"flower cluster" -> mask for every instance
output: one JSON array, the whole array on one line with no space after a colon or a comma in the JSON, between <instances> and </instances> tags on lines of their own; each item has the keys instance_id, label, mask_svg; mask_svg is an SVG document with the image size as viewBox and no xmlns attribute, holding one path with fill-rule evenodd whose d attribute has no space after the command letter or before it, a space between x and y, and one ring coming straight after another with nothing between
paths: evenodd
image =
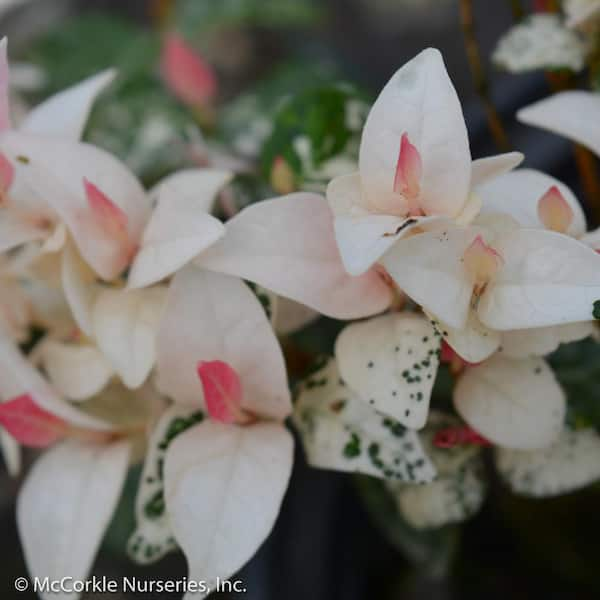
<instances>
[{"instance_id":1,"label":"flower cluster","mask_svg":"<svg viewBox=\"0 0 600 600\"><path fill-rule=\"evenodd\" d=\"M0 44L0 306L0 414L2 449L13 472L19 469L20 445L45 449L28 474L18 499L17 519L26 561L33 576L86 578L132 463L143 463L136 501L136 528L127 547L134 561L151 563L177 547L186 554L191 579L213 582L231 576L252 556L273 527L292 469L293 439L285 425L288 416L299 433L309 462L316 467L362 473L384 479L403 516L415 527L435 527L471 516L485 499L482 451L491 445L498 471L515 492L537 496L559 494L600 478L600 440L593 431L565 428L566 397L543 357L563 343L594 335L593 308L600 295L600 234L588 233L578 200L564 184L541 172L517 168L524 156L515 152L473 161L460 103L437 50L424 50L391 78L370 110L361 137L357 171L332 178L325 197L305 190L251 204L224 222L212 215L214 201L235 175L228 170L209 167L173 172L148 191L119 159L80 138L94 99L113 80L114 72L104 72L46 100L13 127L9 109L6 40ZM316 313L351 322L340 333L332 356L299 384L293 405L278 333L300 327ZM600 109L596 97L562 95L521 112L522 120L572 135L600 151L600 137L590 124ZM170 87L188 104L209 106L216 84L210 72L177 38L168 40L162 68ZM440 362L449 363L454 379L452 413L428 409Z\"/></svg>"}]
</instances>

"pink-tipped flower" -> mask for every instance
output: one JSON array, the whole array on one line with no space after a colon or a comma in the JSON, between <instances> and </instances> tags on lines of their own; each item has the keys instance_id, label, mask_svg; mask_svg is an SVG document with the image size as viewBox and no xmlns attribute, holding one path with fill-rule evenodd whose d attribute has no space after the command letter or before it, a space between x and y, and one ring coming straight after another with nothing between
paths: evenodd
<instances>
[{"instance_id":1,"label":"pink-tipped flower","mask_svg":"<svg viewBox=\"0 0 600 600\"><path fill-rule=\"evenodd\" d=\"M95 185L85 178L83 181L88 205L94 216L95 221L100 227L105 232L114 239L119 240L127 239L128 218L124 211L119 207Z\"/></svg>"},{"instance_id":2,"label":"pink-tipped flower","mask_svg":"<svg viewBox=\"0 0 600 600\"><path fill-rule=\"evenodd\" d=\"M573 221L574 215L572 209L559 189L554 185L542 196L538 202L537 210L539 218L547 229L561 233L566 233Z\"/></svg>"},{"instance_id":3,"label":"pink-tipped flower","mask_svg":"<svg viewBox=\"0 0 600 600\"><path fill-rule=\"evenodd\" d=\"M481 292L489 281L493 278L496 272L503 262L501 255L490 245L486 244L481 235L478 235L464 252L463 259L465 268L474 281L475 289L476 294Z\"/></svg>"},{"instance_id":4,"label":"pink-tipped flower","mask_svg":"<svg viewBox=\"0 0 600 600\"><path fill-rule=\"evenodd\" d=\"M40 448L46 447L65 437L68 433L70 428L68 423L38 406L29 394L24 394L6 402L0 403L0 423L16 441L25 446Z\"/></svg>"},{"instance_id":5,"label":"pink-tipped flower","mask_svg":"<svg viewBox=\"0 0 600 600\"><path fill-rule=\"evenodd\" d=\"M248 422L250 417L241 407L243 395L240 378L236 371L227 363L219 360L213 361L202 361L198 363L197 372L203 386L205 403L209 414L212 419L223 423L236 423L240 424Z\"/></svg>"},{"instance_id":6,"label":"pink-tipped flower","mask_svg":"<svg viewBox=\"0 0 600 600\"><path fill-rule=\"evenodd\" d=\"M417 201L420 193L420 184L422 176L422 162L420 154L414 145L409 141L408 134L404 133L401 138L400 148L396 168L393 187L394 192L398 193L405 197L409 204L409 211L411 216L423 215Z\"/></svg>"},{"instance_id":7,"label":"pink-tipped flower","mask_svg":"<svg viewBox=\"0 0 600 600\"><path fill-rule=\"evenodd\" d=\"M177 33L170 33L166 38L162 51L160 66L162 76L166 84L173 94L186 104L193 107L203 106L210 103L217 94L217 82L213 70L195 50Z\"/></svg>"}]
</instances>

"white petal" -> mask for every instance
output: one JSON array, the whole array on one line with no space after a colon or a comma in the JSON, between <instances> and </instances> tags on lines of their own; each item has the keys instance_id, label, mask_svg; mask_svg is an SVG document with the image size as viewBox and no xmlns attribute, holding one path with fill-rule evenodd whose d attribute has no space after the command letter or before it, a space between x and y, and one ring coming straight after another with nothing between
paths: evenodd
<instances>
[{"instance_id":1,"label":"white petal","mask_svg":"<svg viewBox=\"0 0 600 600\"><path fill-rule=\"evenodd\" d=\"M128 388L137 388L145 381L153 366L156 358L156 340L159 323L166 301L166 289L161 286L142 290L126 290L106 289L100 293L93 308L92 317L94 333L99 347Z\"/></svg>"},{"instance_id":2,"label":"white petal","mask_svg":"<svg viewBox=\"0 0 600 600\"><path fill-rule=\"evenodd\" d=\"M200 187L196 190L197 196L192 195L187 188L180 192L177 184L183 182L176 180L161 184L157 203L150 220L144 231L140 249L132 265L128 280L129 287L137 288L153 284L174 273L224 235L225 227L220 221L206 212L205 205L211 204L215 191L210 189L210 202L206 201L205 191ZM202 184L202 178L190 172L191 182L198 180L198 186Z\"/></svg>"},{"instance_id":3,"label":"white petal","mask_svg":"<svg viewBox=\"0 0 600 600\"><path fill-rule=\"evenodd\" d=\"M86 414L77 409L62 399L12 342L0 334L0 400L9 400L23 394L30 394L38 405L44 409L76 426L98 430L107 430L111 427L104 421Z\"/></svg>"},{"instance_id":4,"label":"white petal","mask_svg":"<svg viewBox=\"0 0 600 600\"><path fill-rule=\"evenodd\" d=\"M32 190L35 195L55 211L68 228L83 258L103 279L110 280L117 276L129 262L133 248L137 245L150 214L150 200L137 179L124 164L108 153L92 145L65 140L51 136L39 136L15 132L6 132L0 137L0 148L12 161L15 167L15 182L22 189ZM113 202L127 217L126 235L119 239L99 227L88 204L83 179L88 180Z\"/></svg>"},{"instance_id":5,"label":"white petal","mask_svg":"<svg viewBox=\"0 0 600 600\"><path fill-rule=\"evenodd\" d=\"M517 119L524 123L542 128L563 136L588 147L596 154L600 156L600 95L596 93L578 90L561 92L522 109L517 114Z\"/></svg>"},{"instance_id":6,"label":"white petal","mask_svg":"<svg viewBox=\"0 0 600 600\"><path fill-rule=\"evenodd\" d=\"M106 446L85 444L69 440L49 450L41 456L30 471L17 500L17 523L27 566L31 577L48 578L52 581L71 576L74 580L85 580L91 567L103 536L119 498L127 470L130 446L126 442L116 443ZM44 593L40 596L46 600L78 598L78 594L58 593Z\"/></svg>"},{"instance_id":7,"label":"white petal","mask_svg":"<svg viewBox=\"0 0 600 600\"><path fill-rule=\"evenodd\" d=\"M309 464L314 467L345 472L356 472L380 478L391 479L413 483L423 483L432 481L436 473L435 469L424 451L418 434L404 427L400 423L377 412L356 395L341 379L335 360L330 359L324 368L310 376L302 385L294 410L294 423L301 437Z\"/></svg>"},{"instance_id":8,"label":"white petal","mask_svg":"<svg viewBox=\"0 0 600 600\"><path fill-rule=\"evenodd\" d=\"M41 254L58 252L64 248L67 242L67 231L65 226L61 222L54 227L54 229L51 234L46 238L41 246L40 251Z\"/></svg>"},{"instance_id":9,"label":"white petal","mask_svg":"<svg viewBox=\"0 0 600 600\"><path fill-rule=\"evenodd\" d=\"M284 418L291 412L291 404L282 352L262 307L252 292L238 279L208 272L190 266L178 273L170 286L168 301L158 336L157 366L161 391L177 401L199 408L203 407L203 389L196 370L199 361L221 360L229 364L240 376L243 392L242 406L259 414L279 420Z\"/></svg>"},{"instance_id":10,"label":"white petal","mask_svg":"<svg viewBox=\"0 0 600 600\"><path fill-rule=\"evenodd\" d=\"M362 185L359 172L342 175L336 177L330 181L327 187L326 194L327 200L331 210L335 216L365 216L369 214L368 206L363 197Z\"/></svg>"},{"instance_id":11,"label":"white petal","mask_svg":"<svg viewBox=\"0 0 600 600\"><path fill-rule=\"evenodd\" d=\"M203 412L180 405L172 405L161 417L153 431L148 443L144 465L136 497L135 507L136 529L129 539L128 552L132 559L139 564L149 564L161 559L167 553L177 548L165 507L164 486L164 461L167 450L174 439L179 435L202 420Z\"/></svg>"},{"instance_id":12,"label":"white petal","mask_svg":"<svg viewBox=\"0 0 600 600\"><path fill-rule=\"evenodd\" d=\"M110 85L116 75L114 69L108 69L50 97L30 111L20 127L21 130L30 133L46 135L55 135L76 140L81 138L93 104L97 96Z\"/></svg>"},{"instance_id":13,"label":"white petal","mask_svg":"<svg viewBox=\"0 0 600 600\"><path fill-rule=\"evenodd\" d=\"M565 397L550 368L540 359L511 360L497 355L481 365L469 368L459 380L454 391L454 404L457 411L469 425L491 441L502 447L518 449L535 449L547 447L556 440L562 430L566 408Z\"/></svg>"},{"instance_id":14,"label":"white petal","mask_svg":"<svg viewBox=\"0 0 600 600\"><path fill-rule=\"evenodd\" d=\"M439 362L440 336L423 316L395 313L350 325L343 330L336 341L335 352L341 375L351 390L378 411L391 416L412 430L424 427L427 417L430 397Z\"/></svg>"},{"instance_id":15,"label":"white petal","mask_svg":"<svg viewBox=\"0 0 600 600\"><path fill-rule=\"evenodd\" d=\"M73 400L84 400L100 392L108 382L112 375L113 371L110 365L99 350L93 345L79 345L62 343L52 340L43 341L40 351L42 362L49 379L59 392L67 398Z\"/></svg>"},{"instance_id":16,"label":"white petal","mask_svg":"<svg viewBox=\"0 0 600 600\"><path fill-rule=\"evenodd\" d=\"M600 228L591 231L583 235L578 239L583 243L589 246L595 250L600 250Z\"/></svg>"},{"instance_id":17,"label":"white petal","mask_svg":"<svg viewBox=\"0 0 600 600\"><path fill-rule=\"evenodd\" d=\"M474 160L471 166L472 170L471 175L471 189L475 188L485 182L505 173L509 172L520 165L524 159L524 155L519 152L510 152Z\"/></svg>"},{"instance_id":18,"label":"white petal","mask_svg":"<svg viewBox=\"0 0 600 600\"><path fill-rule=\"evenodd\" d=\"M500 346L501 337L499 332L490 329L484 326L479 320L474 312L470 311L466 325L461 329L453 328L439 321L432 316L431 318L437 331L442 334L443 338L454 351L464 360L470 363L479 363L491 356Z\"/></svg>"},{"instance_id":19,"label":"white petal","mask_svg":"<svg viewBox=\"0 0 600 600\"><path fill-rule=\"evenodd\" d=\"M520 329L592 320L593 303L600 298L600 255L585 245L565 235L543 230L521 229L507 234L495 242L495 247L503 257L503 264L479 301L478 312L480 320L488 327L501 330Z\"/></svg>"},{"instance_id":20,"label":"white petal","mask_svg":"<svg viewBox=\"0 0 600 600\"><path fill-rule=\"evenodd\" d=\"M213 168L204 168L200 169L187 169L178 171L160 180L150 191L150 195L156 199L164 194L168 196L186 198L194 202L197 208L207 213L211 213L216 198L221 189L230 182L234 175L231 171Z\"/></svg>"},{"instance_id":21,"label":"white petal","mask_svg":"<svg viewBox=\"0 0 600 600\"><path fill-rule=\"evenodd\" d=\"M587 229L584 214L580 204L571 190L564 184L558 180L542 172L531 169L520 169L501 175L485 183L477 188L476 192L482 200L482 213L507 213L512 217L523 227L545 229L538 215L538 203L540 199L551 187L556 186L570 207L573 212L573 220L569 228L565 233L574 237L580 237Z\"/></svg>"},{"instance_id":22,"label":"white petal","mask_svg":"<svg viewBox=\"0 0 600 600\"><path fill-rule=\"evenodd\" d=\"M499 473L514 492L527 496L540 497L554 496L570 492L592 483L600 478L600 439L596 431L588 429L578 431L564 430L559 439L551 446L542 450L526 451L499 449L496 454L496 463Z\"/></svg>"},{"instance_id":23,"label":"white petal","mask_svg":"<svg viewBox=\"0 0 600 600\"><path fill-rule=\"evenodd\" d=\"M291 472L293 453L293 439L282 425L264 423L243 427L215 423L207 421L178 436L167 452L165 466L166 505L174 535L185 554L189 565L189 579L207 581L213 587L217 578L225 579L231 576L251 558L270 532L277 517Z\"/></svg>"},{"instance_id":24,"label":"white petal","mask_svg":"<svg viewBox=\"0 0 600 600\"><path fill-rule=\"evenodd\" d=\"M503 355L513 358L524 358L534 356L544 356L556 350L560 344L580 340L594 334L596 328L594 322L580 322L554 326L521 330L503 331L501 342Z\"/></svg>"},{"instance_id":25,"label":"white petal","mask_svg":"<svg viewBox=\"0 0 600 600\"><path fill-rule=\"evenodd\" d=\"M396 72L387 84L371 109L364 128L360 150L359 167L362 183L370 204L385 209L398 203L401 198L393 192L394 177L399 153L401 136L405 133L421 155L423 169L420 204L428 215L455 216L459 214L468 196L471 174L471 159L466 128L459 100L446 71L441 54L436 50L430 48L422 52Z\"/></svg>"},{"instance_id":26,"label":"white petal","mask_svg":"<svg viewBox=\"0 0 600 600\"><path fill-rule=\"evenodd\" d=\"M404 237L412 230L427 223L438 222L446 219L435 217L410 217L406 219L387 215L369 215L361 217L341 216L335 216L334 227L337 244L346 270L350 274L356 276L364 274L399 240Z\"/></svg>"},{"instance_id":27,"label":"white petal","mask_svg":"<svg viewBox=\"0 0 600 600\"><path fill-rule=\"evenodd\" d=\"M11 124L10 113L9 90L9 68L7 58L7 38L3 37L0 41L0 132L10 128Z\"/></svg>"},{"instance_id":28,"label":"white petal","mask_svg":"<svg viewBox=\"0 0 600 600\"><path fill-rule=\"evenodd\" d=\"M10 250L28 242L43 239L50 233L44 228L38 226L34 223L22 218L9 209L4 208L0 208L0 253Z\"/></svg>"},{"instance_id":29,"label":"white petal","mask_svg":"<svg viewBox=\"0 0 600 600\"><path fill-rule=\"evenodd\" d=\"M68 242L62 254L61 269L61 277L64 293L73 317L77 325L82 332L89 336L93 335L93 329L91 312L95 300L100 290L100 286L96 282L95 274L87 264L83 261L76 248Z\"/></svg>"},{"instance_id":30,"label":"white petal","mask_svg":"<svg viewBox=\"0 0 600 600\"><path fill-rule=\"evenodd\" d=\"M389 289L375 272L370 272L360 277L351 277L344 269L336 244L333 229L333 218L325 200L320 196L308 193L297 193L272 200L256 203L243 210L226 224L227 232L225 238L198 258L198 264L212 270L237 276L254 282L278 294L300 302L329 316L346 319L362 317L380 312L388 306L390 301Z\"/></svg>"},{"instance_id":31,"label":"white petal","mask_svg":"<svg viewBox=\"0 0 600 600\"><path fill-rule=\"evenodd\" d=\"M478 230L474 228L450 228L440 231L424 232L399 241L382 259L382 264L403 292L442 321L456 328L462 328L466 323L474 284L468 277L462 261L464 252L477 235Z\"/></svg>"}]
</instances>

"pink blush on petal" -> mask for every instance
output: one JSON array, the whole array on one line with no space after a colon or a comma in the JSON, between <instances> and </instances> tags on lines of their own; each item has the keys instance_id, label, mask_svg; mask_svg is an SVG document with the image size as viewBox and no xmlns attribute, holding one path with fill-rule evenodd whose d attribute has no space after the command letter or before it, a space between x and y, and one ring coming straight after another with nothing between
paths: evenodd
<instances>
[{"instance_id":1,"label":"pink blush on petal","mask_svg":"<svg viewBox=\"0 0 600 600\"><path fill-rule=\"evenodd\" d=\"M205 403L209 414L212 419L224 423L235 423L244 420L244 414L241 405L243 395L241 381L236 371L228 363L218 360L213 361L200 361L197 366L197 372L203 387Z\"/></svg>"}]
</instances>

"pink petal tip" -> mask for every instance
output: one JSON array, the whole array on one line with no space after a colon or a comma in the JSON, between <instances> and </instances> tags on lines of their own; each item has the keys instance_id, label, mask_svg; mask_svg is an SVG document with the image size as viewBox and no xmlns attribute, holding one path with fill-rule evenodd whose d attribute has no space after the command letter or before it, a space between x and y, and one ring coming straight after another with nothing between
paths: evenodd
<instances>
[{"instance_id":1,"label":"pink petal tip","mask_svg":"<svg viewBox=\"0 0 600 600\"><path fill-rule=\"evenodd\" d=\"M88 204L94 216L96 222L111 238L122 239L127 238L128 217L123 210L119 207L95 185L84 177L83 182Z\"/></svg>"},{"instance_id":2,"label":"pink petal tip","mask_svg":"<svg viewBox=\"0 0 600 600\"><path fill-rule=\"evenodd\" d=\"M211 418L222 423L236 423L245 421L245 414L241 407L242 397L242 388L240 379L236 371L228 363L218 360L206 362L202 361L197 364L197 372L203 386L204 397L207 410Z\"/></svg>"},{"instance_id":3,"label":"pink petal tip","mask_svg":"<svg viewBox=\"0 0 600 600\"><path fill-rule=\"evenodd\" d=\"M396 166L393 188L394 192L402 195L409 201L410 213L421 213L417 205L413 206L420 193L420 184L422 176L422 162L421 157L417 149L410 141L407 133L404 133L401 138L400 148Z\"/></svg>"},{"instance_id":4,"label":"pink petal tip","mask_svg":"<svg viewBox=\"0 0 600 600\"><path fill-rule=\"evenodd\" d=\"M0 423L16 441L25 446L40 448L49 446L67 435L69 426L66 422L38 406L30 394L25 394L0 404Z\"/></svg>"},{"instance_id":5,"label":"pink petal tip","mask_svg":"<svg viewBox=\"0 0 600 600\"><path fill-rule=\"evenodd\" d=\"M195 50L178 33L171 33L166 38L162 51L160 67L162 76L170 90L184 103L194 107L205 105L213 99L217 92L217 82L213 70Z\"/></svg>"}]
</instances>

